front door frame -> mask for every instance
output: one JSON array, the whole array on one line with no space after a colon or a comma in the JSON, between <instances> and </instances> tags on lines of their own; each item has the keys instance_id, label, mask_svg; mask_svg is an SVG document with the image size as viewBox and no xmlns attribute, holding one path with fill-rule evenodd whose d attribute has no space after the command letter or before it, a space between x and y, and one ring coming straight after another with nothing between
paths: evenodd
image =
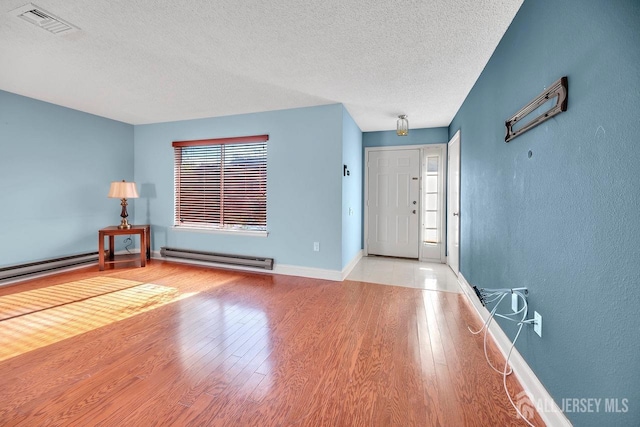
<instances>
[{"instance_id":1,"label":"front door frame","mask_svg":"<svg viewBox=\"0 0 640 427\"><path fill-rule=\"evenodd\" d=\"M422 250L424 214L422 208L423 204L423 173L424 149L430 147L439 146L447 147L447 143L440 143L438 144L404 145L400 146L365 147L364 159L364 163L363 167L364 171L363 214L364 215L363 222L364 226L363 241L363 255L368 257L368 236L369 232L368 209L369 192L368 183L368 159L370 151L395 151L420 149L420 196L418 199L420 204L418 208L420 213L419 223L418 254L418 261L422 256ZM445 215L442 215L443 223L446 224L446 220ZM445 187L443 199L446 200L446 185ZM443 229L443 236L446 236L446 229ZM443 154L446 156L446 147ZM443 247L446 246L446 242L444 242ZM446 181L446 171L444 177Z\"/></svg>"}]
</instances>

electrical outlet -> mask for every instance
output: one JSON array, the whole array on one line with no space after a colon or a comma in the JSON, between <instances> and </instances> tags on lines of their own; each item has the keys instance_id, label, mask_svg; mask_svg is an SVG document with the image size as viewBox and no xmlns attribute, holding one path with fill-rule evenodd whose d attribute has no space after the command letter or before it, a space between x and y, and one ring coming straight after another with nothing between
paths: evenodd
<instances>
[{"instance_id":1,"label":"electrical outlet","mask_svg":"<svg viewBox=\"0 0 640 427\"><path fill-rule=\"evenodd\" d=\"M514 313L518 311L518 302L519 298L517 294L513 293L512 292L511 305L512 310Z\"/></svg>"},{"instance_id":2,"label":"electrical outlet","mask_svg":"<svg viewBox=\"0 0 640 427\"><path fill-rule=\"evenodd\" d=\"M541 338L542 336L542 317L538 312L534 311L534 332L540 336Z\"/></svg>"},{"instance_id":3,"label":"electrical outlet","mask_svg":"<svg viewBox=\"0 0 640 427\"><path fill-rule=\"evenodd\" d=\"M352 216L353 214L353 210L350 206L348 212L349 216Z\"/></svg>"},{"instance_id":4,"label":"electrical outlet","mask_svg":"<svg viewBox=\"0 0 640 427\"><path fill-rule=\"evenodd\" d=\"M314 242L313 246L313 250L317 252L318 251L320 251L319 242Z\"/></svg>"}]
</instances>

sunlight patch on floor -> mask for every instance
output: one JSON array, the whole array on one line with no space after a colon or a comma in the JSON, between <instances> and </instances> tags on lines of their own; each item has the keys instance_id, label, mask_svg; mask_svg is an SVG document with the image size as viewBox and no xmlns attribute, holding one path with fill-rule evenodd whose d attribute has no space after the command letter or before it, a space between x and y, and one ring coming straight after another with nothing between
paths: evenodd
<instances>
[{"instance_id":1,"label":"sunlight patch on floor","mask_svg":"<svg viewBox=\"0 0 640 427\"><path fill-rule=\"evenodd\" d=\"M114 291L61 305L59 303L51 308L43 309L0 321L0 361L5 360L36 349L44 347L116 322L192 296L198 292L181 293L175 288L151 284L144 284L121 279L115 279L119 284L112 281L111 285L117 287ZM51 290L53 296L56 291L69 289L64 286L78 283L72 282L68 284L51 287L37 291ZM53 298L48 301L64 301L62 300ZM118 286L126 288L118 290ZM13 294L16 298L21 294ZM26 291L25 294L35 291Z\"/></svg>"},{"instance_id":2,"label":"sunlight patch on floor","mask_svg":"<svg viewBox=\"0 0 640 427\"><path fill-rule=\"evenodd\" d=\"M3 296L0 297L0 320L3 320L78 301L138 285L143 282L107 277L95 277L42 288Z\"/></svg>"}]
</instances>

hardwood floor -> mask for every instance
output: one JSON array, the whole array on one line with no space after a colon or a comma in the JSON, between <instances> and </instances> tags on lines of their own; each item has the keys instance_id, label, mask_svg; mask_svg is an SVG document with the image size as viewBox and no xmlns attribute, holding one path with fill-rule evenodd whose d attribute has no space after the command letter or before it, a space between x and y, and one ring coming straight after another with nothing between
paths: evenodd
<instances>
[{"instance_id":1,"label":"hardwood floor","mask_svg":"<svg viewBox=\"0 0 640 427\"><path fill-rule=\"evenodd\" d=\"M0 289L0 425L145 426L497 426L526 425L517 417L502 388L502 377L491 370L484 359L481 337L470 335L466 326L481 326L462 295L350 281L338 282L283 276L234 272L152 261L144 268L97 270L97 266ZM513 397L522 389L512 375L507 381ZM494 345L489 353L493 360L503 360ZM537 427L543 424L537 413L533 421Z\"/></svg>"}]
</instances>

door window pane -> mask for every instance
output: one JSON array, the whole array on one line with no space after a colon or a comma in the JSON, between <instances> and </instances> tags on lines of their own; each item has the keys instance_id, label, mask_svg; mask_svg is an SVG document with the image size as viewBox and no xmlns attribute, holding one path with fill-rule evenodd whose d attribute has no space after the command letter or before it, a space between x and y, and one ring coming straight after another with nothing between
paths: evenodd
<instances>
[{"instance_id":1,"label":"door window pane","mask_svg":"<svg viewBox=\"0 0 640 427\"><path fill-rule=\"evenodd\" d=\"M438 188L437 190L438 179L437 175L433 175L435 176L427 176L426 192L429 193L437 193Z\"/></svg>"},{"instance_id":2,"label":"door window pane","mask_svg":"<svg viewBox=\"0 0 640 427\"><path fill-rule=\"evenodd\" d=\"M427 211L425 214L425 227L428 229L436 229L437 227L437 212L433 211Z\"/></svg>"},{"instance_id":3,"label":"door window pane","mask_svg":"<svg viewBox=\"0 0 640 427\"><path fill-rule=\"evenodd\" d=\"M433 172L437 173L438 171L439 160L438 156L431 156L427 157L427 172L429 173L433 173Z\"/></svg>"},{"instance_id":4,"label":"door window pane","mask_svg":"<svg viewBox=\"0 0 640 427\"><path fill-rule=\"evenodd\" d=\"M425 200L426 208L427 211L437 211L438 194L434 193L435 194L426 194Z\"/></svg>"},{"instance_id":5,"label":"door window pane","mask_svg":"<svg viewBox=\"0 0 640 427\"><path fill-rule=\"evenodd\" d=\"M429 229L425 230L425 242L430 243L438 243L437 232L437 230L432 229Z\"/></svg>"}]
</instances>

